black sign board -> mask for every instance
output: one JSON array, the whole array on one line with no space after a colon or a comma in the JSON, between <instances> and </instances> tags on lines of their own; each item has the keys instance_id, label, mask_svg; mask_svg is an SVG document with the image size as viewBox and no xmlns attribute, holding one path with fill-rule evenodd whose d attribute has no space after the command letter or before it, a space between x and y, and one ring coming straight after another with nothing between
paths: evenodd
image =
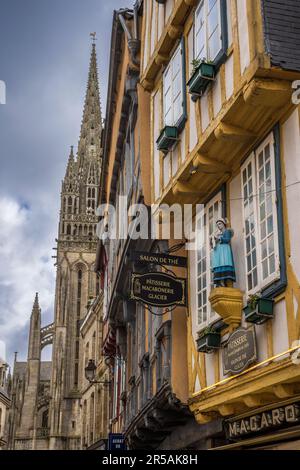
<instances>
[{"instance_id":1,"label":"black sign board","mask_svg":"<svg viewBox=\"0 0 300 470\"><path fill-rule=\"evenodd\" d=\"M252 434L259 434L280 428L289 427L292 425L300 425L300 402L296 403L292 403L284 404L267 409L253 411L252 414L248 413L240 417L235 417L224 421L224 425L227 438L230 440L239 440Z\"/></svg>"},{"instance_id":2,"label":"black sign board","mask_svg":"<svg viewBox=\"0 0 300 470\"><path fill-rule=\"evenodd\" d=\"M131 252L131 260L142 263L154 264L170 266L177 267L187 267L187 259L183 257L169 255L169 254L154 253L144 252Z\"/></svg>"},{"instance_id":3,"label":"black sign board","mask_svg":"<svg viewBox=\"0 0 300 470\"><path fill-rule=\"evenodd\" d=\"M236 374L240 373L248 367L249 365L257 360L256 340L254 327L248 328L250 329L240 328L234 331L230 336L227 343L223 349L223 365L224 375L231 374Z\"/></svg>"},{"instance_id":4,"label":"black sign board","mask_svg":"<svg viewBox=\"0 0 300 470\"><path fill-rule=\"evenodd\" d=\"M180 306L186 306L187 302L186 295L186 280L163 273L155 272L151 272L144 274L139 274L133 273L131 280L131 288L130 299L143 302L145 304L158 307L168 307L177 305Z\"/></svg>"},{"instance_id":5,"label":"black sign board","mask_svg":"<svg viewBox=\"0 0 300 470\"><path fill-rule=\"evenodd\" d=\"M108 450L112 451L113 450L126 450L126 446L125 442L124 435L119 433L109 433L108 440Z\"/></svg>"}]
</instances>

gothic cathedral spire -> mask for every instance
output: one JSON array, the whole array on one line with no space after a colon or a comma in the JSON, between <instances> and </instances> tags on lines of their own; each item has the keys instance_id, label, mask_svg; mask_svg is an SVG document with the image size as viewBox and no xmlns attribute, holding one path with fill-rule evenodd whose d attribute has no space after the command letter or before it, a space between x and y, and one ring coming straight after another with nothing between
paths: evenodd
<instances>
[{"instance_id":1,"label":"gothic cathedral spire","mask_svg":"<svg viewBox=\"0 0 300 470\"><path fill-rule=\"evenodd\" d=\"M91 159L95 158L98 153L99 156L101 149L102 115L101 110L99 87L98 78L96 53L95 44L92 44L92 49L90 61L89 73L82 121L80 137L78 148L78 155L79 167L84 166L85 161Z\"/></svg>"},{"instance_id":2,"label":"gothic cathedral spire","mask_svg":"<svg viewBox=\"0 0 300 470\"><path fill-rule=\"evenodd\" d=\"M87 88L77 154L75 155L72 147L69 155L65 177L62 183L60 217L57 250L57 267L55 309L51 388L50 415L50 449L63 449L68 441L68 449L77 449L80 445L80 404L83 375L81 356L80 325L87 312L86 307L90 298L96 296L99 285L94 269L97 240L96 235L97 217L95 213L97 198L97 191L100 180L100 172L102 153L101 144L102 122L97 68L96 49L93 43L91 53Z\"/></svg>"},{"instance_id":3,"label":"gothic cathedral spire","mask_svg":"<svg viewBox=\"0 0 300 470\"><path fill-rule=\"evenodd\" d=\"M95 44L93 44L91 54L87 87L79 142L78 147L77 158L74 157L73 146L71 149L65 176L62 184L61 203L61 211L59 233L59 238L61 241L78 242L95 239L96 224L97 220L95 216L97 189L99 182L99 173L101 162L101 144L102 122L98 76Z\"/></svg>"}]
</instances>

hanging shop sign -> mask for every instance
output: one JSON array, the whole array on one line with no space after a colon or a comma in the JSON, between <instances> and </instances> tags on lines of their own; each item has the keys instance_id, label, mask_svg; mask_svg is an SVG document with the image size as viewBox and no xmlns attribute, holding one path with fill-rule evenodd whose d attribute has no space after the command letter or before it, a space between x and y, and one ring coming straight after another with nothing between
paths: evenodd
<instances>
[{"instance_id":1,"label":"hanging shop sign","mask_svg":"<svg viewBox=\"0 0 300 470\"><path fill-rule=\"evenodd\" d=\"M257 355L255 331L254 327L248 328L250 329L240 328L234 331L230 336L227 343L223 349L223 369L224 375L241 373L244 370L251 364L257 361Z\"/></svg>"},{"instance_id":2,"label":"hanging shop sign","mask_svg":"<svg viewBox=\"0 0 300 470\"><path fill-rule=\"evenodd\" d=\"M182 267L187 268L187 259L183 257L175 256L164 254L144 252L137 252L131 252L131 260L136 262L162 265L176 267Z\"/></svg>"},{"instance_id":3,"label":"hanging shop sign","mask_svg":"<svg viewBox=\"0 0 300 470\"><path fill-rule=\"evenodd\" d=\"M165 273L155 272L148 272L150 273L142 274L132 273L130 299L143 302L145 304L157 307L169 307L177 305L180 306L186 306L187 302L186 295L186 279L178 278Z\"/></svg>"},{"instance_id":4,"label":"hanging shop sign","mask_svg":"<svg viewBox=\"0 0 300 470\"><path fill-rule=\"evenodd\" d=\"M300 423L300 402L297 402L272 408L267 410L252 412L253 414L238 418L237 417L228 419L224 423L226 435L229 440L238 440L253 434L267 432L283 427L287 427L298 424Z\"/></svg>"}]
</instances>

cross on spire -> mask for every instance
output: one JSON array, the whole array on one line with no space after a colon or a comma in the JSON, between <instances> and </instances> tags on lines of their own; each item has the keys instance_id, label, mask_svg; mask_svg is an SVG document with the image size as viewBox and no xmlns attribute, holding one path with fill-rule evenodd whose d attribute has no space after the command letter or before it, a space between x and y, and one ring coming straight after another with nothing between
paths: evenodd
<instances>
[{"instance_id":1,"label":"cross on spire","mask_svg":"<svg viewBox=\"0 0 300 470\"><path fill-rule=\"evenodd\" d=\"M96 36L96 32L91 32L90 35L92 42L92 44L95 44L96 39L97 40Z\"/></svg>"}]
</instances>

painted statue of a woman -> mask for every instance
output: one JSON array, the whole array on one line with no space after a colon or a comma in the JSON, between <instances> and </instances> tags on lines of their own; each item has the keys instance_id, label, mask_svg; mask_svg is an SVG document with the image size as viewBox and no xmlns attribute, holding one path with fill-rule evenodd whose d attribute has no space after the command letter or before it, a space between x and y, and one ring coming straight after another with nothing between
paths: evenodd
<instances>
[{"instance_id":1,"label":"painted statue of a woman","mask_svg":"<svg viewBox=\"0 0 300 470\"><path fill-rule=\"evenodd\" d=\"M216 287L231 287L236 280L235 270L233 256L231 246L231 240L234 236L234 232L231 228L227 228L227 220L221 218L216 221L217 229L211 237L211 247L213 248L212 255L212 261L213 281Z\"/></svg>"}]
</instances>

